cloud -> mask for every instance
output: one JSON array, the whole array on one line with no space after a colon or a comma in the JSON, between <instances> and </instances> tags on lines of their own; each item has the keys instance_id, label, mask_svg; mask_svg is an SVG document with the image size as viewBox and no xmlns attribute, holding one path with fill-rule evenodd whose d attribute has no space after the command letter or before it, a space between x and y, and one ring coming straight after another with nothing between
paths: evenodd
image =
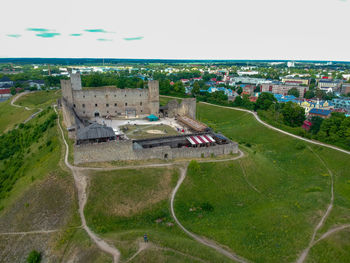
<instances>
[{"instance_id":1,"label":"cloud","mask_svg":"<svg viewBox=\"0 0 350 263\"><path fill-rule=\"evenodd\" d=\"M142 36L138 36L140 37L134 37L124 38L124 40L128 41L141 40L145 37Z\"/></svg>"},{"instance_id":2,"label":"cloud","mask_svg":"<svg viewBox=\"0 0 350 263\"><path fill-rule=\"evenodd\" d=\"M84 31L92 33L110 33L108 32L103 29L85 29Z\"/></svg>"},{"instance_id":3,"label":"cloud","mask_svg":"<svg viewBox=\"0 0 350 263\"><path fill-rule=\"evenodd\" d=\"M61 35L60 33L52 33L46 32L44 33L36 34L36 36L46 38L52 38L56 36Z\"/></svg>"},{"instance_id":4,"label":"cloud","mask_svg":"<svg viewBox=\"0 0 350 263\"><path fill-rule=\"evenodd\" d=\"M99 41L104 42L107 41L112 41L112 39L108 39L100 38L96 40Z\"/></svg>"},{"instance_id":5,"label":"cloud","mask_svg":"<svg viewBox=\"0 0 350 263\"><path fill-rule=\"evenodd\" d=\"M27 28L27 31L40 32L48 32L49 30L50 29L40 28Z\"/></svg>"},{"instance_id":6,"label":"cloud","mask_svg":"<svg viewBox=\"0 0 350 263\"><path fill-rule=\"evenodd\" d=\"M21 35L19 34L7 34L8 37L17 38L21 37Z\"/></svg>"},{"instance_id":7,"label":"cloud","mask_svg":"<svg viewBox=\"0 0 350 263\"><path fill-rule=\"evenodd\" d=\"M74 33L69 35L72 36L77 37L83 35L80 33Z\"/></svg>"}]
</instances>

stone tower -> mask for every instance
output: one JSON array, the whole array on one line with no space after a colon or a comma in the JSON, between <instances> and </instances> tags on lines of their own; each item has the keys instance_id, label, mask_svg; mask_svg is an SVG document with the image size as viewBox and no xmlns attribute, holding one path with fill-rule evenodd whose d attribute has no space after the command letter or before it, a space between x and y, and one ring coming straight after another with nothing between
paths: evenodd
<instances>
[{"instance_id":1,"label":"stone tower","mask_svg":"<svg viewBox=\"0 0 350 263\"><path fill-rule=\"evenodd\" d=\"M149 80L148 83L148 98L150 114L153 114L157 116L159 115L159 82L156 80Z\"/></svg>"},{"instance_id":2,"label":"stone tower","mask_svg":"<svg viewBox=\"0 0 350 263\"><path fill-rule=\"evenodd\" d=\"M81 79L80 73L76 73L74 74L70 74L70 78L72 89L73 90L82 90Z\"/></svg>"}]
</instances>

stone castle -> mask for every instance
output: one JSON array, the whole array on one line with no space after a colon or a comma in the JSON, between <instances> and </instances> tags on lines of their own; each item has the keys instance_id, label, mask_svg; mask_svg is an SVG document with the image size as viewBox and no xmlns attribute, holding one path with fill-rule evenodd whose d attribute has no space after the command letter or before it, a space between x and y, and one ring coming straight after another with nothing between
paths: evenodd
<instances>
[{"instance_id":1,"label":"stone castle","mask_svg":"<svg viewBox=\"0 0 350 263\"><path fill-rule=\"evenodd\" d=\"M148 81L148 87L143 89L121 89L114 87L82 88L80 74L72 74L68 80L61 80L62 96L61 102L64 121L69 132L68 136L77 140L74 146L74 164L93 162L99 162L121 160L168 159L185 158L198 158L238 153L238 145L222 135L213 133L203 124L196 120L196 98L184 98L179 104L177 100L172 100L166 106L159 107L159 82L154 80ZM176 118L197 133L138 140L120 139L111 128L94 123L95 117L110 118L143 118L151 114L160 117ZM207 141L204 136L209 136L214 141Z\"/></svg>"},{"instance_id":2,"label":"stone castle","mask_svg":"<svg viewBox=\"0 0 350 263\"><path fill-rule=\"evenodd\" d=\"M96 117L135 117L141 115L146 115L153 114L158 116L159 112L159 85L158 81L152 80L148 81L148 88L140 89L134 89L130 88L122 89L112 86L96 88L89 88L83 89L81 83L81 78L79 73L71 74L70 79L66 80L61 80L62 96L69 107L73 108L76 113L79 117L88 119Z\"/></svg>"}]
</instances>

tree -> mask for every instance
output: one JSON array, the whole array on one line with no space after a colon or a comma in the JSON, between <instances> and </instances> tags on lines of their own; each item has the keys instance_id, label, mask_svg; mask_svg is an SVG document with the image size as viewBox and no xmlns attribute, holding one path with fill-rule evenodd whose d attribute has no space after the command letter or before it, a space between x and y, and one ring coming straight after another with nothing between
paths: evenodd
<instances>
[{"instance_id":1,"label":"tree","mask_svg":"<svg viewBox=\"0 0 350 263\"><path fill-rule=\"evenodd\" d=\"M27 258L27 262L30 263L37 263L41 262L41 253L35 250L32 250L29 254Z\"/></svg>"},{"instance_id":2,"label":"tree","mask_svg":"<svg viewBox=\"0 0 350 263\"><path fill-rule=\"evenodd\" d=\"M240 95L243 91L242 87L238 87L236 92Z\"/></svg>"},{"instance_id":3,"label":"tree","mask_svg":"<svg viewBox=\"0 0 350 263\"><path fill-rule=\"evenodd\" d=\"M292 95L298 98L300 95L299 90L297 88L293 88L289 90L288 91L288 95Z\"/></svg>"},{"instance_id":4,"label":"tree","mask_svg":"<svg viewBox=\"0 0 350 263\"><path fill-rule=\"evenodd\" d=\"M194 81L192 92L193 95L199 94L200 90L200 84L196 81L195 83Z\"/></svg>"},{"instance_id":5,"label":"tree","mask_svg":"<svg viewBox=\"0 0 350 263\"><path fill-rule=\"evenodd\" d=\"M256 102L256 109L267 110L269 109L271 105L277 102L277 100L274 96L273 94L265 92L264 92L260 94Z\"/></svg>"},{"instance_id":6,"label":"tree","mask_svg":"<svg viewBox=\"0 0 350 263\"><path fill-rule=\"evenodd\" d=\"M14 95L16 94L16 88L15 87L11 87L10 90L11 94Z\"/></svg>"},{"instance_id":7,"label":"tree","mask_svg":"<svg viewBox=\"0 0 350 263\"><path fill-rule=\"evenodd\" d=\"M311 90L307 91L306 91L304 95L304 98L309 99L313 98L315 95L315 93Z\"/></svg>"},{"instance_id":8,"label":"tree","mask_svg":"<svg viewBox=\"0 0 350 263\"><path fill-rule=\"evenodd\" d=\"M284 123L289 126L294 127L298 127L302 125L305 119L305 112L304 108L301 107L295 103L294 103L290 101L283 105L282 111Z\"/></svg>"},{"instance_id":9,"label":"tree","mask_svg":"<svg viewBox=\"0 0 350 263\"><path fill-rule=\"evenodd\" d=\"M185 89L183 83L181 81L177 81L177 83L176 81L174 85L173 88L174 86L174 91L177 93L185 93Z\"/></svg>"},{"instance_id":10,"label":"tree","mask_svg":"<svg viewBox=\"0 0 350 263\"><path fill-rule=\"evenodd\" d=\"M319 132L319 131L323 121L323 118L317 116L313 116L311 119L312 127L311 125L310 132L315 135Z\"/></svg>"}]
</instances>

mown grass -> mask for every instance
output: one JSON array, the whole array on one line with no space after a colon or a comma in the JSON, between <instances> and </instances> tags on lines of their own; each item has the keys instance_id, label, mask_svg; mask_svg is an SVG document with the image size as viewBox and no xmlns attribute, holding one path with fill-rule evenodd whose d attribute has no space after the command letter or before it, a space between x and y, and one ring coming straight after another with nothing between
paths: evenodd
<instances>
[{"instance_id":1,"label":"mown grass","mask_svg":"<svg viewBox=\"0 0 350 263\"><path fill-rule=\"evenodd\" d=\"M16 104L27 107L32 108L44 108L51 105L57 101L57 99L61 97L61 92L56 90L53 90L49 91L38 91L31 93L30 93L19 98L16 102Z\"/></svg>"},{"instance_id":2,"label":"mown grass","mask_svg":"<svg viewBox=\"0 0 350 263\"><path fill-rule=\"evenodd\" d=\"M0 102L0 134L14 128L20 123L24 121L29 117L36 111L34 110L29 110L29 111L22 108L15 107L10 105L11 99L8 100L4 102Z\"/></svg>"},{"instance_id":3,"label":"mown grass","mask_svg":"<svg viewBox=\"0 0 350 263\"><path fill-rule=\"evenodd\" d=\"M194 256L212 262L230 262L226 258L218 254L213 250L205 247L187 237L175 224L171 216L169 209L169 201L170 193L175 185L178 178L178 171L170 168L150 168L139 170L121 170L105 172L95 172L90 175L90 185L88 201L85 210L88 225L95 231L106 238L113 241L115 245L121 252L122 260L127 260L138 250L139 242L142 242L143 233L147 233L154 249L148 249L140 254L133 262L180 262L176 257L181 258L182 262L198 262L190 256ZM164 251L162 248L170 248L186 255L169 255L175 252Z\"/></svg>"},{"instance_id":4,"label":"mown grass","mask_svg":"<svg viewBox=\"0 0 350 263\"><path fill-rule=\"evenodd\" d=\"M341 181L349 180L350 175L346 168L346 164L349 160L348 156L331 150L314 146L270 130L260 124L249 114L202 104L198 104L198 119L206 123L215 130L221 132L233 140L238 142L247 149L248 156L240 161L246 174L244 174L238 160L232 163L200 164L200 172L189 170L188 177L178 193L175 204L176 213L185 226L196 233L209 237L220 243L229 247L240 255L256 262L281 262L294 261L298 255L308 244L313 230L330 201L330 176L314 152L323 158L336 176L335 181L336 198L335 203L338 208L333 211L341 214L342 222L349 222L350 212L349 208L350 202L348 189L349 185ZM206 212L199 209L203 203L210 203L215 209L211 212ZM337 224L337 216L332 213L329 220ZM261 192L257 192L248 184L247 180ZM332 257L325 259L332 263ZM194 208L197 212L191 212L190 208Z\"/></svg>"}]
</instances>

